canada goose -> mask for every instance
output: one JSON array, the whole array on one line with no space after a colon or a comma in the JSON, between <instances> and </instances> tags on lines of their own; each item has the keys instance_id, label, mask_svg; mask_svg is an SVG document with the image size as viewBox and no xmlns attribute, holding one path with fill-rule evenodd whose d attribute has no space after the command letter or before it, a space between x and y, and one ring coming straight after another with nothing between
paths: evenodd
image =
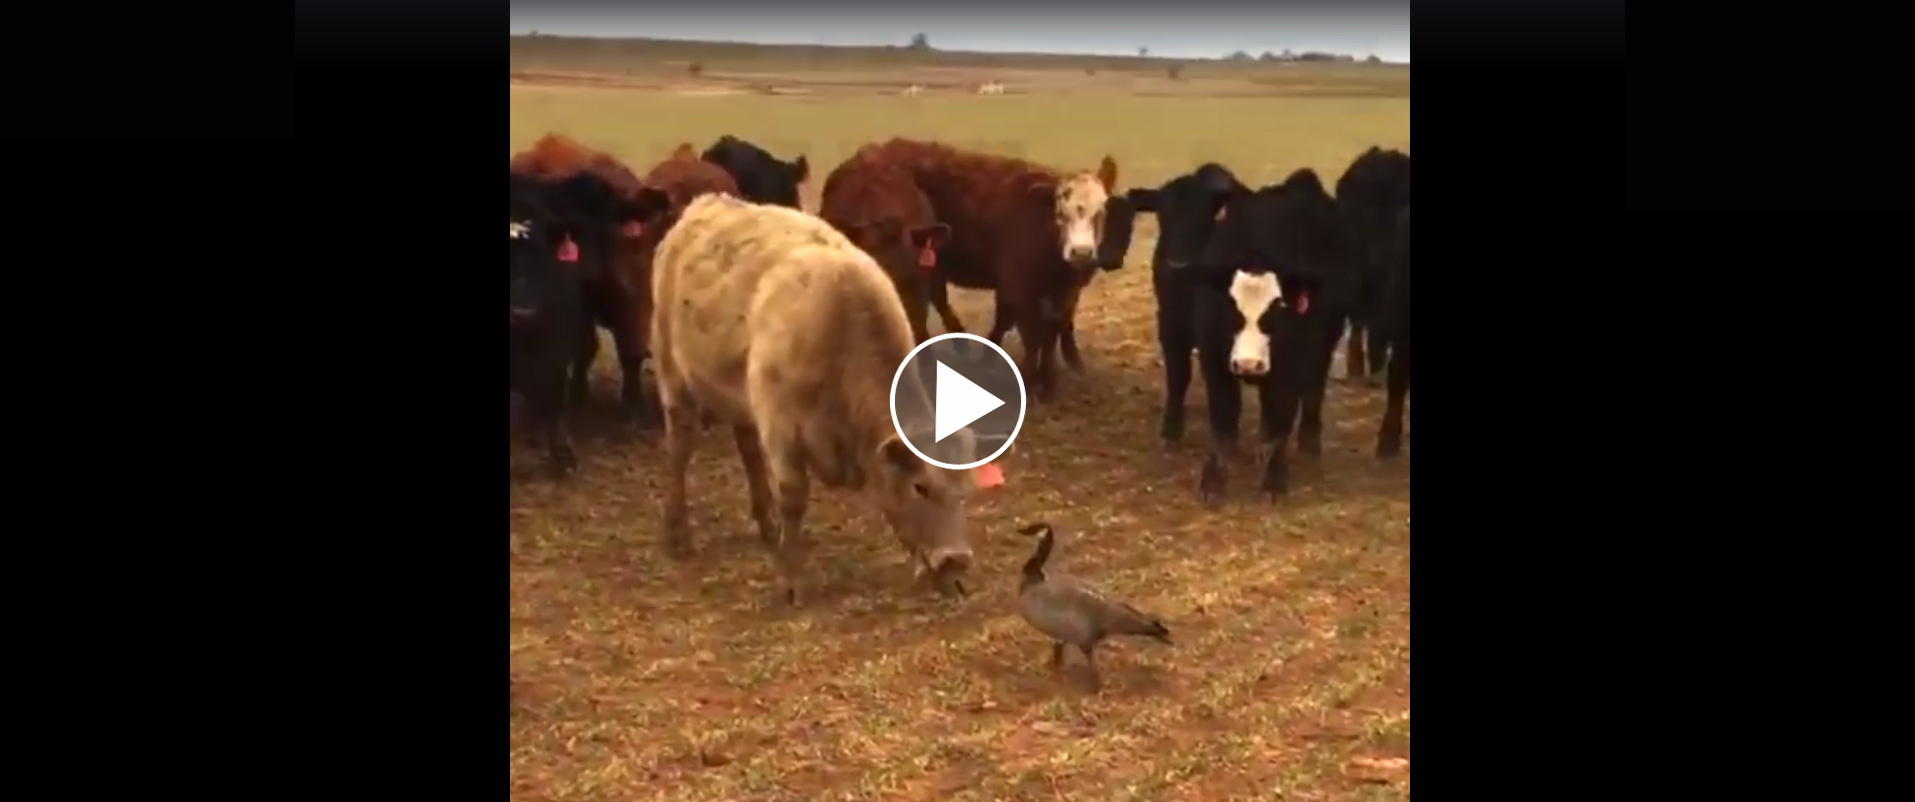
<instances>
[{"instance_id":1,"label":"canada goose","mask_svg":"<svg viewBox=\"0 0 1915 802\"><path fill-rule=\"evenodd\" d=\"M1024 619L1053 640L1052 670L1062 667L1065 644L1073 645L1083 654L1092 687L1100 684L1093 656L1094 648L1109 635L1138 635L1152 638L1166 644L1172 643L1168 629L1156 618L1128 604L1111 599L1095 588L1070 577L1046 573L1044 567L1053 547L1054 529L1046 523L1036 523L1016 530L1021 534L1039 538L1035 552L1023 566L1019 592L1019 610Z\"/></svg>"}]
</instances>

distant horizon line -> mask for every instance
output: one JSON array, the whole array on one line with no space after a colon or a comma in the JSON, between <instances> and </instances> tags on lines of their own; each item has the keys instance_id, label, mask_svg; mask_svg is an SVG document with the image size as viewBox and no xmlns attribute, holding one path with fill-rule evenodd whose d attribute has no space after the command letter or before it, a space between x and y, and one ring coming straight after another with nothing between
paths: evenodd
<instances>
[{"instance_id":1,"label":"distant horizon line","mask_svg":"<svg viewBox=\"0 0 1915 802\"><path fill-rule=\"evenodd\" d=\"M1281 50L1264 49L1258 53L1241 50L1214 56L1188 56L1087 51L1057 50L1052 51L1023 49L1011 50L982 49L974 47L948 48L932 45L926 50L937 53L1024 56L1080 56L1167 61L1211 61L1228 63L1228 56L1237 52L1245 52L1255 58L1264 53L1280 54L1287 49L1293 54L1320 53L1349 56L1357 63L1364 63L1364 59L1373 54L1343 53L1329 50L1285 48ZM509 32L509 37L529 38L578 39L621 41L657 41L696 44L736 45L762 47L805 47L831 49L876 49L909 50L909 45L889 44L831 44L811 42L768 42L667 36L607 35L560 33L532 29L522 32ZM1378 56L1380 65L1410 66L1409 60L1395 61Z\"/></svg>"}]
</instances>

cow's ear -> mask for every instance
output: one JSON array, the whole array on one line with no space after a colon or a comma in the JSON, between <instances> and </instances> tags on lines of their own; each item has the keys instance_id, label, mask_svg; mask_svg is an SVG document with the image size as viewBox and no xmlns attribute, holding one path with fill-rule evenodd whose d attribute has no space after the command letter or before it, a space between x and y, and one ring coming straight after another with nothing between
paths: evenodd
<instances>
[{"instance_id":1,"label":"cow's ear","mask_svg":"<svg viewBox=\"0 0 1915 802\"><path fill-rule=\"evenodd\" d=\"M633 198L631 202L640 220L648 220L669 210L671 203L670 194L656 187L643 187Z\"/></svg>"},{"instance_id":2,"label":"cow's ear","mask_svg":"<svg viewBox=\"0 0 1915 802\"><path fill-rule=\"evenodd\" d=\"M934 223L913 228L910 232L912 246L916 249L923 250L928 248L935 249L941 247L951 234L948 224Z\"/></svg>"},{"instance_id":3,"label":"cow's ear","mask_svg":"<svg viewBox=\"0 0 1915 802\"><path fill-rule=\"evenodd\" d=\"M793 161L792 165L794 181L798 183L803 183L807 181L809 176L809 169L807 157L801 154Z\"/></svg>"},{"instance_id":4,"label":"cow's ear","mask_svg":"<svg viewBox=\"0 0 1915 802\"><path fill-rule=\"evenodd\" d=\"M892 434L878 447L879 463L901 478L909 478L918 475L925 465L898 436Z\"/></svg>"},{"instance_id":5,"label":"cow's ear","mask_svg":"<svg viewBox=\"0 0 1915 802\"><path fill-rule=\"evenodd\" d=\"M1110 155L1106 155L1101 162L1096 176L1104 188L1107 194L1113 192L1118 176L1117 164Z\"/></svg>"}]
</instances>

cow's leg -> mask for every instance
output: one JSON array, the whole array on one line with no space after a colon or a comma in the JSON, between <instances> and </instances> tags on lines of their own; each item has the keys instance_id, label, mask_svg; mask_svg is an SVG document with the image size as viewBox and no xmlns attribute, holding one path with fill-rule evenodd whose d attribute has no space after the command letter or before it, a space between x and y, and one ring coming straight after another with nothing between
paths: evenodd
<instances>
[{"instance_id":1,"label":"cow's leg","mask_svg":"<svg viewBox=\"0 0 1915 802\"><path fill-rule=\"evenodd\" d=\"M1073 319L1064 322L1060 337L1060 342L1062 358L1066 366L1074 371L1081 372L1085 367L1075 337L1075 328Z\"/></svg>"},{"instance_id":2,"label":"cow's leg","mask_svg":"<svg viewBox=\"0 0 1915 802\"><path fill-rule=\"evenodd\" d=\"M748 486L752 516L757 525L761 539L769 548L776 545L778 534L778 524L773 515L774 499L768 475L768 469L758 430L754 427L744 426L733 426L735 443L745 470Z\"/></svg>"},{"instance_id":3,"label":"cow's leg","mask_svg":"<svg viewBox=\"0 0 1915 802\"><path fill-rule=\"evenodd\" d=\"M1373 384L1376 377L1384 373L1394 346L1385 328L1372 324L1368 329L1368 378Z\"/></svg>"},{"instance_id":4,"label":"cow's leg","mask_svg":"<svg viewBox=\"0 0 1915 802\"><path fill-rule=\"evenodd\" d=\"M1259 457L1263 464L1263 477L1261 488L1272 500L1288 492L1289 476L1287 457L1288 440L1296 418L1300 391L1305 381L1302 377L1301 365L1286 360L1280 362L1259 388L1261 423Z\"/></svg>"},{"instance_id":5,"label":"cow's leg","mask_svg":"<svg viewBox=\"0 0 1915 802\"><path fill-rule=\"evenodd\" d=\"M643 427L652 425L657 421L642 388L642 369L647 356L646 347L648 321L639 313L627 307L613 315L610 324L622 374L621 402Z\"/></svg>"},{"instance_id":6,"label":"cow's leg","mask_svg":"<svg viewBox=\"0 0 1915 802\"><path fill-rule=\"evenodd\" d=\"M681 399L676 399L660 383L665 429L667 473L661 527L667 552L682 557L690 552L690 544L686 483L688 467L702 428L699 412Z\"/></svg>"},{"instance_id":7,"label":"cow's leg","mask_svg":"<svg viewBox=\"0 0 1915 802\"><path fill-rule=\"evenodd\" d=\"M1160 346L1164 361L1165 397L1160 434L1167 448L1180 444L1186 426L1186 399L1192 376L1191 344L1187 329L1174 316L1166 315L1160 308L1157 321Z\"/></svg>"},{"instance_id":8,"label":"cow's leg","mask_svg":"<svg viewBox=\"0 0 1915 802\"><path fill-rule=\"evenodd\" d=\"M930 281L930 293L931 303L938 313L942 325L947 333L964 332L965 328L950 303L948 281L940 276L934 276Z\"/></svg>"},{"instance_id":9,"label":"cow's leg","mask_svg":"<svg viewBox=\"0 0 1915 802\"><path fill-rule=\"evenodd\" d=\"M571 363L568 402L577 405L583 405L589 397L590 384L589 379L591 369L600 351L600 344L596 330L596 324L588 317L583 324L576 355Z\"/></svg>"},{"instance_id":10,"label":"cow's leg","mask_svg":"<svg viewBox=\"0 0 1915 802\"><path fill-rule=\"evenodd\" d=\"M527 395L528 401L533 404L538 425L547 449L549 466L554 476L562 478L576 471L578 466L566 418L566 362L562 352L545 355L538 367L533 388Z\"/></svg>"},{"instance_id":11,"label":"cow's leg","mask_svg":"<svg viewBox=\"0 0 1915 802\"><path fill-rule=\"evenodd\" d=\"M1298 452L1311 456L1320 456L1323 423L1322 414L1329 370L1336 351L1336 335L1340 333L1340 321L1321 345L1309 354L1307 363L1301 366L1303 370L1298 385L1300 396L1301 413L1298 431Z\"/></svg>"},{"instance_id":12,"label":"cow's leg","mask_svg":"<svg viewBox=\"0 0 1915 802\"><path fill-rule=\"evenodd\" d=\"M1055 347L1056 329L1056 309L1048 300L1035 298L1028 302L1015 298L1006 300L1007 293L999 292L1000 310L1008 306L1025 353L1025 365L1022 371L1034 397L1043 404L1053 400L1055 388L1049 352ZM1046 315L1044 305L1048 305L1050 314Z\"/></svg>"},{"instance_id":13,"label":"cow's leg","mask_svg":"<svg viewBox=\"0 0 1915 802\"><path fill-rule=\"evenodd\" d=\"M1081 372L1084 366L1075 337L1075 313L1086 285L1080 283L1071 290L1063 306L1060 339L1062 357L1066 366L1074 372Z\"/></svg>"},{"instance_id":14,"label":"cow's leg","mask_svg":"<svg viewBox=\"0 0 1915 802\"><path fill-rule=\"evenodd\" d=\"M1000 291L995 295L994 304L993 323L987 338L993 343L1001 346L1004 338L1017 322L1017 316L1014 309L1005 299L1004 294Z\"/></svg>"},{"instance_id":15,"label":"cow's leg","mask_svg":"<svg viewBox=\"0 0 1915 802\"><path fill-rule=\"evenodd\" d=\"M1242 399L1240 383L1228 370L1226 351L1212 348L1199 351L1198 362L1205 385L1211 434L1211 444L1202 464L1200 479L1200 499L1207 505L1215 505L1223 499L1227 478L1227 463L1237 450Z\"/></svg>"},{"instance_id":16,"label":"cow's leg","mask_svg":"<svg viewBox=\"0 0 1915 802\"><path fill-rule=\"evenodd\" d=\"M928 305L924 303L918 303L910 307L909 322L912 330L915 343L922 343L929 339L930 335L928 331Z\"/></svg>"},{"instance_id":17,"label":"cow's leg","mask_svg":"<svg viewBox=\"0 0 1915 802\"><path fill-rule=\"evenodd\" d=\"M1353 381L1364 378L1367 374L1366 370L1368 363L1365 354L1365 343L1367 327L1362 315L1354 314L1349 317L1349 330L1345 358L1345 368L1346 378Z\"/></svg>"},{"instance_id":18,"label":"cow's leg","mask_svg":"<svg viewBox=\"0 0 1915 802\"><path fill-rule=\"evenodd\" d=\"M1411 349L1400 344L1394 350L1388 365L1387 390L1387 402L1378 436L1376 455L1380 458L1395 457L1400 451L1404 422L1404 402L1411 385Z\"/></svg>"},{"instance_id":19,"label":"cow's leg","mask_svg":"<svg viewBox=\"0 0 1915 802\"><path fill-rule=\"evenodd\" d=\"M778 537L774 543L768 543L785 585L785 599L791 606L802 604L803 595L801 582L803 578L805 537L801 526L808 506L809 478L799 447L789 444L782 445L775 440L766 440L765 444L779 515Z\"/></svg>"}]
</instances>

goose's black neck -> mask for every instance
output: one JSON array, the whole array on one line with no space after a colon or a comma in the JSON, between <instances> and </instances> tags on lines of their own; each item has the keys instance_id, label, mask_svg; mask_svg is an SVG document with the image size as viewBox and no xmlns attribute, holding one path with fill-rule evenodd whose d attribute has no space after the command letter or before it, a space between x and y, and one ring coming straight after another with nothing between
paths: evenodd
<instances>
[{"instance_id":1,"label":"goose's black neck","mask_svg":"<svg viewBox=\"0 0 1915 802\"><path fill-rule=\"evenodd\" d=\"M1053 541L1053 531L1047 528L1039 536L1037 545L1033 554L1023 565L1022 572L1026 583L1043 581L1045 577L1044 568L1052 549Z\"/></svg>"}]
</instances>

